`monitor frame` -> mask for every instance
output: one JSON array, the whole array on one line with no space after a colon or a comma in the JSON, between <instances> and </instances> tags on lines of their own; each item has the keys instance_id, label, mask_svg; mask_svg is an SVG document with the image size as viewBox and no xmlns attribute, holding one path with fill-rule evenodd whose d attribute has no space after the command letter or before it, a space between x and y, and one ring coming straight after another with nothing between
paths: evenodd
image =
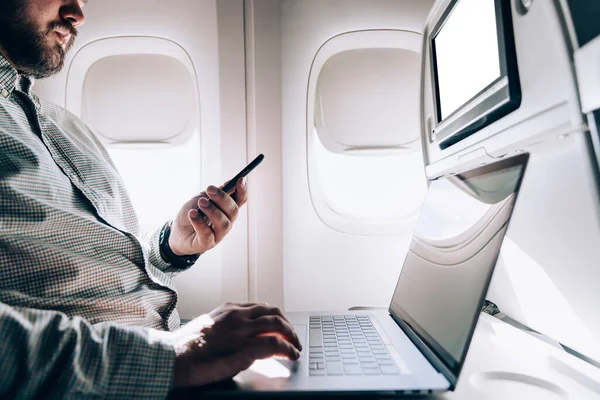
<instances>
[{"instance_id":1,"label":"monitor frame","mask_svg":"<svg viewBox=\"0 0 600 400\"><path fill-rule=\"evenodd\" d=\"M442 29L460 0L452 0L442 15L436 23L429 38L431 74L432 81L434 110L435 115L433 133L441 149L445 149L473 134L519 108L521 101L521 91L516 54L510 0L494 0L500 67L500 76L488 85L445 118L442 118L441 111L435 43L435 39Z\"/></svg>"}]
</instances>

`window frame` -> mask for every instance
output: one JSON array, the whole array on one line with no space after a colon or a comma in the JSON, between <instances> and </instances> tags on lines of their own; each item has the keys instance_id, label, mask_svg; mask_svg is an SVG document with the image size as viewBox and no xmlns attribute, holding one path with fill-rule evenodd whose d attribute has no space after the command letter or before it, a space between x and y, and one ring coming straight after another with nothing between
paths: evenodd
<instances>
[{"instance_id":1,"label":"window frame","mask_svg":"<svg viewBox=\"0 0 600 400\"><path fill-rule=\"evenodd\" d=\"M341 233L360 235L377 236L402 235L411 234L419 214L419 208L400 218L380 219L374 219L351 217L329 202L320 184L314 177L319 167L316 157L311 155L315 145L325 147L315 128L315 108L318 78L325 63L333 56L344 51L375 48L390 48L402 50L409 50L421 54L422 48L422 33L406 30L384 29L365 30L353 31L337 35L329 39L317 50L311 65L308 80L306 100L306 139L307 177L310 200L317 217L328 227ZM395 154L400 155L422 150L421 142L417 140L411 146L399 148L395 147L362 147L358 148L346 147L341 150L341 154L367 155L386 154ZM420 137L419 131L416 137Z\"/></svg>"}]
</instances>

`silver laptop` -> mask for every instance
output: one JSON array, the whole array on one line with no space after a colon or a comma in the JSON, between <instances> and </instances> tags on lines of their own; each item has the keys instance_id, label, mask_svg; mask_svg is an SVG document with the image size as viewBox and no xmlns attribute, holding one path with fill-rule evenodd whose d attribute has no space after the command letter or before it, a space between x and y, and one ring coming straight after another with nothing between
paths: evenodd
<instances>
[{"instance_id":1,"label":"silver laptop","mask_svg":"<svg viewBox=\"0 0 600 400\"><path fill-rule=\"evenodd\" d=\"M271 359L259 362L236 376L227 388L217 387L208 389L221 394L262 394L293 395L316 393L338 394L352 392L379 394L419 394L441 392L454 389L460 374L516 199L528 158L527 153L464 172L439 178L431 183L394 293L387 311L355 311L296 313L287 313L298 334L304 349L300 360L295 362ZM365 266L376 271L376 265Z\"/></svg>"}]
</instances>

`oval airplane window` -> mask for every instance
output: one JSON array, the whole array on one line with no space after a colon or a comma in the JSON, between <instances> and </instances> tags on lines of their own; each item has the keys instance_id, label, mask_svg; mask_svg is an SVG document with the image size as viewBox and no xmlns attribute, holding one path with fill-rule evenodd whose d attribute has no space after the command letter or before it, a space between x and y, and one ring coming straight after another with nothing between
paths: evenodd
<instances>
[{"instance_id":1,"label":"oval airplane window","mask_svg":"<svg viewBox=\"0 0 600 400\"><path fill-rule=\"evenodd\" d=\"M309 80L307 112L308 175L312 203L319 218L332 229L347 233L375 235L392 235L412 232L427 189L420 139L419 108L420 57L420 33L387 30L353 32L332 38L322 46L314 59Z\"/></svg>"},{"instance_id":2,"label":"oval airplane window","mask_svg":"<svg viewBox=\"0 0 600 400\"><path fill-rule=\"evenodd\" d=\"M146 37L116 37L92 42L77 52L69 68L67 81L66 104L68 109L78 115L93 128L105 145L124 181L139 219L142 230L153 228L174 217L182 204L201 190L201 152L200 111L197 78L191 59L185 50L175 43L165 39Z\"/></svg>"}]
</instances>

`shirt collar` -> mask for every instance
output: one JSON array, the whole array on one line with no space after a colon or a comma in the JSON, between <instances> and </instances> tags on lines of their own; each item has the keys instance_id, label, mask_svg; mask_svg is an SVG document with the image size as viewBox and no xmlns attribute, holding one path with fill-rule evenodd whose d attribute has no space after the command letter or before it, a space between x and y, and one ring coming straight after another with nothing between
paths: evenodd
<instances>
[{"instance_id":1,"label":"shirt collar","mask_svg":"<svg viewBox=\"0 0 600 400\"><path fill-rule=\"evenodd\" d=\"M32 78L20 75L16 68L2 55L0 53L0 95L3 97L8 97L11 95L15 88L22 90L27 93L30 92L34 82Z\"/></svg>"}]
</instances>

